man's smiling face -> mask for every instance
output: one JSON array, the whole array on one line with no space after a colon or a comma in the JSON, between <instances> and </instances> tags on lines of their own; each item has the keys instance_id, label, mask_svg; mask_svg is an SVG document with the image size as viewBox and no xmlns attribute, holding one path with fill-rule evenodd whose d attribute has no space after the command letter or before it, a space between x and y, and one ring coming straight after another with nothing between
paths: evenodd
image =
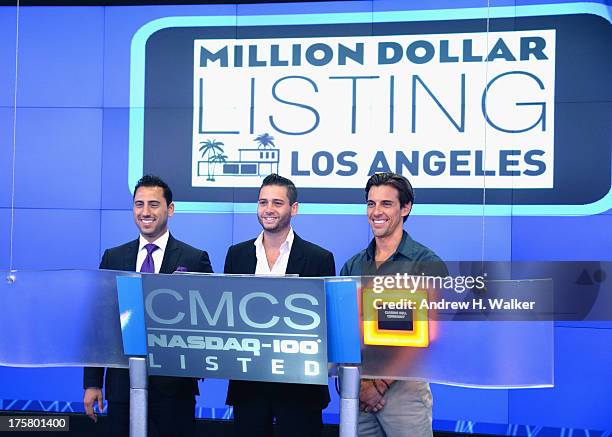
<instances>
[{"instance_id":1,"label":"man's smiling face","mask_svg":"<svg viewBox=\"0 0 612 437\"><path fill-rule=\"evenodd\" d=\"M262 187L259 194L257 215L260 223L264 231L272 233L282 232L288 228L290 224L291 217L297 213L298 202L291 205L287 193L287 187L278 185L267 185Z\"/></svg>"},{"instance_id":2,"label":"man's smiling face","mask_svg":"<svg viewBox=\"0 0 612 437\"><path fill-rule=\"evenodd\" d=\"M412 205L410 203L406 205L400 205L398 190L392 186L388 185L371 186L368 193L367 208L367 215L373 234L377 238L384 238L393 235L401 234L403 230L403 218L409 214Z\"/></svg>"},{"instance_id":3,"label":"man's smiling face","mask_svg":"<svg viewBox=\"0 0 612 437\"><path fill-rule=\"evenodd\" d=\"M137 189L134 197L133 212L135 223L139 229L141 234L146 240L150 242L154 241L167 231L167 227L168 217L172 216L174 211L174 204L167 205L162 188L157 186L152 187L142 186Z\"/></svg>"}]
</instances>

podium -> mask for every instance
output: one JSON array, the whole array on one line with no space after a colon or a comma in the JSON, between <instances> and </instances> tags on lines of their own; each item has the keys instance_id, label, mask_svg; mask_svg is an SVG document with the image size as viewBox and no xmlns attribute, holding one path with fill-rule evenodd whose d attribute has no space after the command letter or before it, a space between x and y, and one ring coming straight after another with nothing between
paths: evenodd
<instances>
[{"instance_id":1,"label":"podium","mask_svg":"<svg viewBox=\"0 0 612 437\"><path fill-rule=\"evenodd\" d=\"M294 278L182 274L158 275L114 271L81 270L2 272L5 280L0 287L0 306L5 314L0 319L0 364L21 367L55 367L60 366L129 368L131 389L130 436L146 436L147 374L266 381L327 384L329 361L342 379L340 426L342 436L356 435L358 404L360 355L357 299L355 282L347 279ZM190 360L208 350L214 351L216 366L200 367L190 365ZM171 326L168 312L173 302L183 319ZM195 336L204 348L189 349L167 343L194 342ZM295 371L300 365L299 355L308 366L300 374ZM179 308L182 304L191 305L194 315L186 313ZM249 354L250 362L233 359L240 353ZM185 323L194 329L184 336ZM254 284L255 288L249 292L247 284ZM245 330L245 320L253 326ZM245 362L249 363L246 372L242 371ZM154 345L147 350L147 339Z\"/></svg>"},{"instance_id":2,"label":"podium","mask_svg":"<svg viewBox=\"0 0 612 437\"><path fill-rule=\"evenodd\" d=\"M549 320L514 320L489 318L463 319L454 314L432 311L415 312L411 331L395 332L374 319L390 316L382 310L371 311L382 302L398 302L397 291L373 295L365 278L314 278L189 274L165 275L93 270L3 272L6 279L0 287L0 306L3 310L0 326L0 365L31 367L73 366L78 367L129 367L131 386L131 435L146 435L147 374L313 384L327 384L328 370L340 379L340 436L356 436L360 377L421 380L461 386L515 388L553 386L553 322ZM550 280L490 282L488 289L489 296L550 295ZM410 297L436 301L436 295L430 291ZM418 344L406 339L420 337Z\"/></svg>"}]
</instances>

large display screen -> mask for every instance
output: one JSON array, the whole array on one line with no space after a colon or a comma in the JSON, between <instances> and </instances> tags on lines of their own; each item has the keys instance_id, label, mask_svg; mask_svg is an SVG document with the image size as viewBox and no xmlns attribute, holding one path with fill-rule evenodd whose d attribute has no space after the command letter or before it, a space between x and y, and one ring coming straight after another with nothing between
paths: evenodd
<instances>
[{"instance_id":1,"label":"large display screen","mask_svg":"<svg viewBox=\"0 0 612 437\"><path fill-rule=\"evenodd\" d=\"M372 236L365 215L364 185L370 173L388 170L404 173L415 186L415 205L404 229L445 260L564 261L592 262L576 285L577 294L591 282L599 261L612 260L612 163L611 10L607 2L437 0L422 2L380 1L108 7L37 6L0 8L0 269L97 269L103 250L137 238L132 216L132 189L142 173L158 173L174 190L177 212L169 223L174 236L209 252L215 272L221 272L228 246L257 236L261 230L255 216L257 189L264 175L277 171L295 181L299 191L300 210L292 223L297 234L333 252L338 272L346 260L367 246ZM435 430L515 435L576 432L601 435L612 430L610 376L612 331L610 323L555 322L555 388L487 390L433 384ZM4 367L0 369L0 409L82 411L81 369L28 369ZM202 382L197 417L229 417L223 380ZM332 402L326 411L326 422L338 421L338 398L332 385Z\"/></svg>"}]
</instances>

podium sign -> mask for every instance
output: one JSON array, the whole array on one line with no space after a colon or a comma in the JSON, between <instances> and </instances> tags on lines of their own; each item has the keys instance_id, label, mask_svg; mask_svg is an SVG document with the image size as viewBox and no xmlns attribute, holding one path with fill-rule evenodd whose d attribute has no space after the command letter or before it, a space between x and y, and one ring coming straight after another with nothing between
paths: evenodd
<instances>
[{"instance_id":1,"label":"podium sign","mask_svg":"<svg viewBox=\"0 0 612 437\"><path fill-rule=\"evenodd\" d=\"M325 300L325 283L323 279L281 278L193 275L142 275L142 298L146 331L146 350L149 375L225 378L259 381L311 384L327 384L327 354Z\"/></svg>"}]
</instances>

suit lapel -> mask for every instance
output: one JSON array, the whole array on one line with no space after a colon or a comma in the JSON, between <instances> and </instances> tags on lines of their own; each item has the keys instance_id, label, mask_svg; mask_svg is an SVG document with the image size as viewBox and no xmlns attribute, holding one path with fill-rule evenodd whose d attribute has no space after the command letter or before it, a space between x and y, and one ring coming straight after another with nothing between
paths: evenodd
<instances>
[{"instance_id":1,"label":"suit lapel","mask_svg":"<svg viewBox=\"0 0 612 437\"><path fill-rule=\"evenodd\" d=\"M295 274L302 275L304 271L305 262L304 249L304 244L302 239L296 234L294 234L294 239L291 250L286 270L286 274Z\"/></svg>"},{"instance_id":2,"label":"suit lapel","mask_svg":"<svg viewBox=\"0 0 612 437\"><path fill-rule=\"evenodd\" d=\"M240 261L239 264L244 266L244 270L240 273L251 274L255 274L256 270L257 260L257 256L255 244L254 245L255 240L252 240L253 244L248 244L243 260Z\"/></svg>"},{"instance_id":3,"label":"suit lapel","mask_svg":"<svg viewBox=\"0 0 612 437\"><path fill-rule=\"evenodd\" d=\"M139 239L136 239L128 245L124 255L123 264L123 268L120 270L129 271L136 271L136 266L139 244Z\"/></svg>"},{"instance_id":4,"label":"suit lapel","mask_svg":"<svg viewBox=\"0 0 612 437\"><path fill-rule=\"evenodd\" d=\"M174 273L178 265L178 261L180 256L181 251L179 246L177 242L171 234L170 234L160 269L160 273L164 273L169 274Z\"/></svg>"}]
</instances>

